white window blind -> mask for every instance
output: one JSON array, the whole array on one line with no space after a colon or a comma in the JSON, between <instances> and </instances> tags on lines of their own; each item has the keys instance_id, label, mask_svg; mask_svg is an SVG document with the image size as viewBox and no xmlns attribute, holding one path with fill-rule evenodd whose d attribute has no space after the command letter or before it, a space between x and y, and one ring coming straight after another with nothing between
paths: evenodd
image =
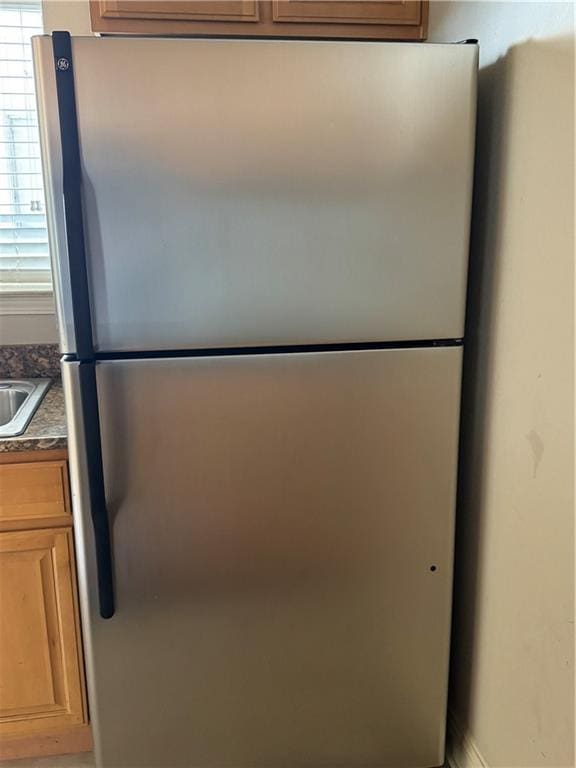
<instances>
[{"instance_id":1,"label":"white window blind","mask_svg":"<svg viewBox=\"0 0 576 768\"><path fill-rule=\"evenodd\" d=\"M0 293L8 294L47 291L51 290L50 264L41 165L30 36L42 33L42 19L41 2L11 1L0 0Z\"/></svg>"}]
</instances>

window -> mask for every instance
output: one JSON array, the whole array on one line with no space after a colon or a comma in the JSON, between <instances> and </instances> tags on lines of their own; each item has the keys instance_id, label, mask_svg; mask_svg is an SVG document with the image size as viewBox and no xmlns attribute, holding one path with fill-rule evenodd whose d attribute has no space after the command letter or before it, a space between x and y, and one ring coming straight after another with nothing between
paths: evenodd
<instances>
[{"instance_id":1,"label":"window","mask_svg":"<svg viewBox=\"0 0 576 768\"><path fill-rule=\"evenodd\" d=\"M23 0L11 2L0 0L0 295L51 291L50 265L40 153L30 36L43 33L41 3Z\"/></svg>"}]
</instances>

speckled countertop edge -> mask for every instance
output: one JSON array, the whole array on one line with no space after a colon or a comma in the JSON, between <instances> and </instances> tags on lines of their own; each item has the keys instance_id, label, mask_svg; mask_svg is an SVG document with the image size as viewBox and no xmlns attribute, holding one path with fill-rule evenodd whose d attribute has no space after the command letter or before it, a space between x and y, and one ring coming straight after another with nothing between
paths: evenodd
<instances>
[{"instance_id":1,"label":"speckled countertop edge","mask_svg":"<svg viewBox=\"0 0 576 768\"><path fill-rule=\"evenodd\" d=\"M24 433L15 437L0 438L0 453L24 451L63 449L67 448L67 435L63 389L59 374L59 353L56 345L28 345L20 347L0 347L0 378L52 378L50 387Z\"/></svg>"}]
</instances>

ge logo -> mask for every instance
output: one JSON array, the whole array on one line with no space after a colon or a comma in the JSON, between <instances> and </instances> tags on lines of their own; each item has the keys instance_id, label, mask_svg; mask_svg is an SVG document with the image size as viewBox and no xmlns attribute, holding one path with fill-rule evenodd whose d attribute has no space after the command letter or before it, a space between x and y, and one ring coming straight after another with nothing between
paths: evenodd
<instances>
[{"instance_id":1,"label":"ge logo","mask_svg":"<svg viewBox=\"0 0 576 768\"><path fill-rule=\"evenodd\" d=\"M63 71L65 71L69 69L70 64L68 59L63 57L59 58L58 59L56 65L58 70Z\"/></svg>"}]
</instances>

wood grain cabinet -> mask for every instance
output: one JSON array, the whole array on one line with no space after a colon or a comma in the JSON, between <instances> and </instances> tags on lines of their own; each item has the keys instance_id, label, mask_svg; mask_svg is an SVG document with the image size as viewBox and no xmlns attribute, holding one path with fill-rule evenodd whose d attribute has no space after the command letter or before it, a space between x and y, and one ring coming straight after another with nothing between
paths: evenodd
<instances>
[{"instance_id":1,"label":"wood grain cabinet","mask_svg":"<svg viewBox=\"0 0 576 768\"><path fill-rule=\"evenodd\" d=\"M165 35L249 36L354 39L407 40L417 41L424 40L427 34L428 0L91 0L92 31L106 33Z\"/></svg>"},{"instance_id":2,"label":"wood grain cabinet","mask_svg":"<svg viewBox=\"0 0 576 768\"><path fill-rule=\"evenodd\" d=\"M151 0L101 0L96 6L99 19L110 20L116 20L119 25L125 20L144 20L150 22L157 22L161 29L162 22L229 21L239 22L258 21L258 0L165 0L158 2Z\"/></svg>"},{"instance_id":3,"label":"wood grain cabinet","mask_svg":"<svg viewBox=\"0 0 576 768\"><path fill-rule=\"evenodd\" d=\"M13 758L82 750L90 747L76 587L73 540L68 487L67 464L61 453L28 454L35 461L21 461L18 454L3 456L0 465L0 757Z\"/></svg>"}]
</instances>

